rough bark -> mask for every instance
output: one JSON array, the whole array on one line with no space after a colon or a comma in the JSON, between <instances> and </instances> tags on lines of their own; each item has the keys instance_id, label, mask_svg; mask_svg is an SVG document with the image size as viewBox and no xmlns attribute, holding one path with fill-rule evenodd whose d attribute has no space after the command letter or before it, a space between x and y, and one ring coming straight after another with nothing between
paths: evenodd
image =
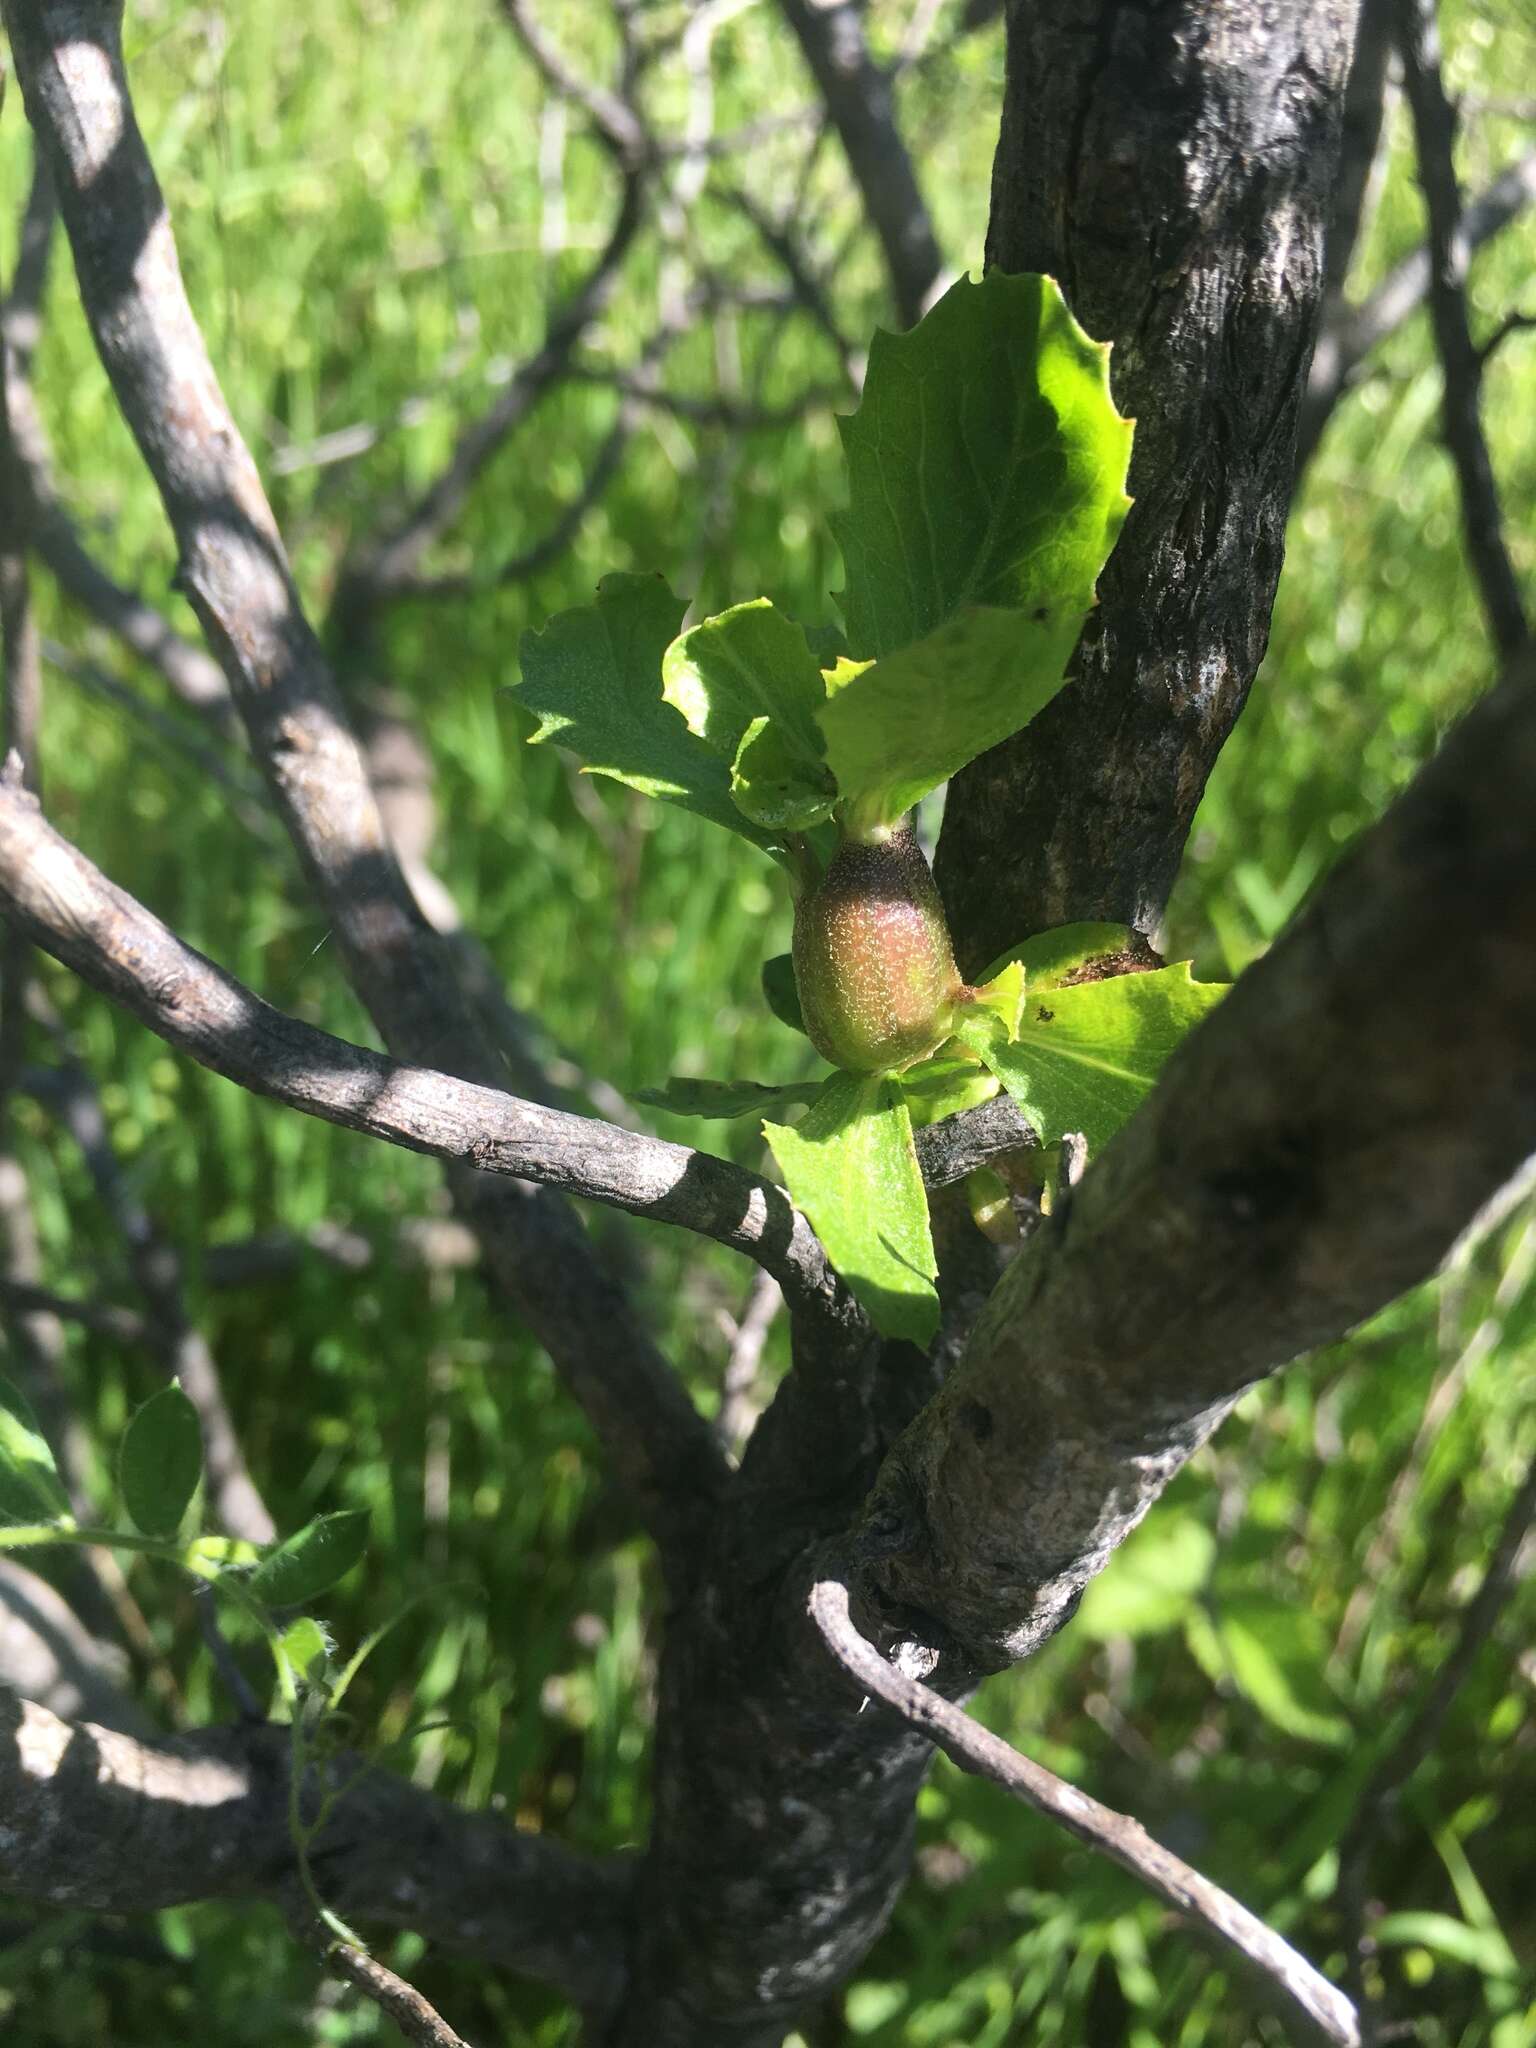
<instances>
[{"instance_id":1,"label":"rough bark","mask_svg":"<svg viewBox=\"0 0 1536 2048\"><path fill-rule=\"evenodd\" d=\"M1054 274L1087 331L1115 343L1111 379L1120 410L1137 418L1130 513L1075 659L1074 680L1022 734L971 765L954 781L936 865L964 973L1033 931L1081 918L1119 921L1155 935L1198 800L1264 653L1292 486L1296 422L1323 284L1323 250L1357 0L1018 1L1010 7L1007 85L987 250L990 265Z\"/></svg>"},{"instance_id":2,"label":"rough bark","mask_svg":"<svg viewBox=\"0 0 1536 2048\"><path fill-rule=\"evenodd\" d=\"M988 1305L963 1364L896 1450L871 1508L879 1527L904 1518L908 1537L875 1575L888 1611L925 1616L924 1639L971 1674L1024 1657L1060 1625L1084 1584L1247 1385L1277 1364L1338 1335L1433 1270L1469 1218L1536 1148L1536 845L1529 793L1536 784L1536 679L1529 675L1481 705L1386 818L1355 848L1292 928L1173 1057L1152 1098L1006 1274Z\"/></svg>"},{"instance_id":3,"label":"rough bark","mask_svg":"<svg viewBox=\"0 0 1536 2048\"><path fill-rule=\"evenodd\" d=\"M0 1690L0 1888L77 1911L140 1912L207 1898L287 1898L295 1878L288 1801L290 1747L287 1730L265 1724L212 1728L151 1742L90 1723L68 1721ZM543 1978L588 2008L610 2005L621 1982L631 1870L624 1863L597 1863L541 1836L522 1834L490 1816L465 1813L383 1772L364 1769L312 1846L313 1868L331 1906L343 1915L416 1928L444 1944ZM339 1785L357 1771L358 1758L343 1756L330 1766Z\"/></svg>"},{"instance_id":4,"label":"rough bark","mask_svg":"<svg viewBox=\"0 0 1536 2048\"><path fill-rule=\"evenodd\" d=\"M1080 1591L1247 1385L1308 1347L1330 1341L1431 1271L1468 1220L1536 1146L1536 839L1527 795L1536 777L1536 680L1528 674L1476 711L1416 785L1339 869L1298 924L1179 1051L1147 1105L1003 1277L963 1361L887 1458L858 1525L858 1627L908 1670L953 1696L1037 1647L1068 1618ZM645 1923L619 2048L776 2044L796 2011L845 1975L877 1932L899 1883L924 1752L902 1723L841 1707L804 1615L821 1533L833 1531L868 1472L854 1463L816 1502L790 1489L796 1423L781 1398L760 1427L695 1598L673 1622L666 1651Z\"/></svg>"}]
</instances>

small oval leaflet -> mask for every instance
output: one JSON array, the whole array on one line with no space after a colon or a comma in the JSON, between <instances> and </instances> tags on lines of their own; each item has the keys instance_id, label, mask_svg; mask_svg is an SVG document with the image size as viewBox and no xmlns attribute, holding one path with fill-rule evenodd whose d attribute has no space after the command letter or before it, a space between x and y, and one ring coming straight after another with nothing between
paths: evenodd
<instances>
[{"instance_id":1,"label":"small oval leaflet","mask_svg":"<svg viewBox=\"0 0 1536 2048\"><path fill-rule=\"evenodd\" d=\"M203 1445L197 1412L178 1384L172 1382L134 1412L119 1453L119 1483L125 1507L136 1528L147 1536L169 1538L177 1534L198 1486L203 1466Z\"/></svg>"},{"instance_id":2,"label":"small oval leaflet","mask_svg":"<svg viewBox=\"0 0 1536 2048\"><path fill-rule=\"evenodd\" d=\"M345 1510L317 1517L261 1561L247 1583L250 1594L270 1607L281 1608L302 1604L334 1584L363 1557L368 1537L368 1514L362 1510Z\"/></svg>"}]
</instances>

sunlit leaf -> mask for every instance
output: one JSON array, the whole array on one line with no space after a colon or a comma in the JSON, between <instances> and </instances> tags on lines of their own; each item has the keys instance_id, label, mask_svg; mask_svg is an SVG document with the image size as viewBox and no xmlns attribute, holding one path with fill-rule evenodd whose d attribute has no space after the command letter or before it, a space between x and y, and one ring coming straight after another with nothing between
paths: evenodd
<instances>
[{"instance_id":1,"label":"sunlit leaf","mask_svg":"<svg viewBox=\"0 0 1536 2048\"><path fill-rule=\"evenodd\" d=\"M864 827L894 824L924 795L1031 720L1062 687L1065 665L1079 634L1081 611L1041 620L1006 609L973 607L960 610L922 638L860 668L830 694L818 717L845 814Z\"/></svg>"},{"instance_id":2,"label":"sunlit leaf","mask_svg":"<svg viewBox=\"0 0 1536 2048\"><path fill-rule=\"evenodd\" d=\"M1107 346L1091 341L1075 323L1052 279L992 271L979 283L961 278L907 334L878 333L872 344L860 407L840 424L849 477L849 505L834 523L847 569L842 603L852 651L861 658L884 655L922 639L967 606L997 607L1026 615L1042 629L1081 619L1129 506L1124 489L1132 431L1110 399Z\"/></svg>"},{"instance_id":3,"label":"sunlit leaf","mask_svg":"<svg viewBox=\"0 0 1536 2048\"><path fill-rule=\"evenodd\" d=\"M838 796L836 781L823 762L809 760L774 721L760 716L747 727L731 768L731 798L752 823L777 833L805 831L830 819Z\"/></svg>"},{"instance_id":4,"label":"sunlit leaf","mask_svg":"<svg viewBox=\"0 0 1536 2048\"><path fill-rule=\"evenodd\" d=\"M956 1034L990 1067L1047 1145L1069 1132L1083 1133L1091 1156L1104 1146L1144 1101L1165 1062L1183 1038L1226 993L1226 985L1195 983L1187 962L1146 973L1127 973L1065 987L1028 987L1016 1039L1009 1043L996 1017L983 1011L962 1013Z\"/></svg>"},{"instance_id":5,"label":"sunlit leaf","mask_svg":"<svg viewBox=\"0 0 1536 2048\"><path fill-rule=\"evenodd\" d=\"M803 628L778 611L766 597L736 605L679 635L666 649L661 666L664 699L682 714L689 729L727 763L734 759L746 731L761 715L770 719L785 746L815 766L824 750L814 717L826 690Z\"/></svg>"},{"instance_id":6,"label":"sunlit leaf","mask_svg":"<svg viewBox=\"0 0 1536 2048\"><path fill-rule=\"evenodd\" d=\"M26 1524L69 1517L70 1506L51 1451L27 1400L13 1383L0 1378L0 1520Z\"/></svg>"},{"instance_id":7,"label":"sunlit leaf","mask_svg":"<svg viewBox=\"0 0 1536 2048\"><path fill-rule=\"evenodd\" d=\"M281 1608L302 1604L329 1588L361 1559L368 1541L368 1514L360 1510L346 1510L316 1518L264 1558L247 1581L248 1592L268 1607Z\"/></svg>"},{"instance_id":8,"label":"sunlit leaf","mask_svg":"<svg viewBox=\"0 0 1536 2048\"><path fill-rule=\"evenodd\" d=\"M587 769L696 812L765 846L771 836L753 825L730 799L730 762L690 730L683 716L662 697L662 660L676 635L685 607L659 576L611 574L599 584L595 603L558 613L541 630L525 632L520 645L521 680L509 694L539 721L532 742L552 740L576 754Z\"/></svg>"},{"instance_id":9,"label":"sunlit leaf","mask_svg":"<svg viewBox=\"0 0 1536 2048\"><path fill-rule=\"evenodd\" d=\"M800 1124L793 1129L768 1123L763 1126L795 1202L805 1211L836 1267L882 1333L926 1345L937 1330L939 1307L934 1281L937 1269L929 1227L926 1195L916 1157L909 1114L897 1081L893 1077L838 1074L829 1082Z\"/></svg>"}]
</instances>

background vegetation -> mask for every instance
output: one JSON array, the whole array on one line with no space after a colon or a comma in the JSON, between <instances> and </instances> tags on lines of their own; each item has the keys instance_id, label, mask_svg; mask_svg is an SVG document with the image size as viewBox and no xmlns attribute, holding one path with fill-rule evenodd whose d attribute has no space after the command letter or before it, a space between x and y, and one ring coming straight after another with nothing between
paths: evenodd
<instances>
[{"instance_id":1,"label":"background vegetation","mask_svg":"<svg viewBox=\"0 0 1536 2048\"><path fill-rule=\"evenodd\" d=\"M46 983L102 1093L133 1186L187 1256L189 1299L219 1361L250 1464L285 1529L323 1507L366 1506L375 1532L368 1561L326 1605L345 1645L431 1587L376 1655L354 1695L360 1734L442 1793L603 1848L642 1836L652 1576L543 1357L486 1318L475 1274L397 1256L400 1220L437 1212L436 1168L267 1107L186 1063L53 971ZM1331 1952L1334 1846L1375 1755L1440 1661L1536 1432L1536 1224L1522 1208L1429 1287L1302 1371L1249 1397L1039 1659L983 1694L981 1712L1045 1762L1141 1819L1321 1960ZM615 174L574 125L558 151L542 88L493 9L451 0L333 0L313 10L136 0L129 58L198 315L318 611L346 543L442 464L457 424L539 339L546 309L607 232ZM824 618L839 571L825 521L840 484L830 407L748 428L651 408L572 547L530 582L390 612L379 653L437 757L441 869L509 984L566 1059L622 1091L683 1071L793 1079L805 1050L760 1004L758 965L787 944L788 903L770 866L683 815L575 777L553 749L527 750L503 700L522 632L617 568L660 567L705 610L765 590L803 618ZM1334 421L1297 502L1269 661L1205 801L1170 920L1170 951L1215 977L1241 970L1490 678L1490 654L1462 560L1452 474L1435 441L1439 381L1422 313L1382 348ZM922 1799L918 1877L860 1980L813 2038L928 2048L1074 2043L1193 2048L1284 2037L1233 2002L1227 1977L1122 1876L941 1763ZM1504 1614L1376 1858L1380 1968L1399 1980L1425 2045L1535 2042L1536 1593L1527 1584ZM188 754L54 665L41 756L57 824L195 943L283 1007L355 1038L368 1032L281 844L248 832ZM17 1914L0 1935L0 2026L16 2048L215 2039L231 2048L382 2039L380 2015L321 1979L270 1911L205 1906L123 1930ZM51 285L37 380L72 509L100 553L194 630L157 503L95 361L62 257ZM952 264L979 263L1001 67L1000 26L955 39L951 5L901 86L901 115ZM441 565L484 565L536 540L576 492L619 402L603 382L569 384L543 405L477 489ZM804 314L738 308L697 322L666 361L667 389L771 410L840 380L837 350ZM748 1286L740 1264L683 1238L593 1216L708 1403ZM1536 24L1523 0L1455 0L1445 11L1451 81L1469 96L1461 173L1475 188L1532 140L1509 81L1536 78ZM125 1292L122 1250L75 1156L30 1104L18 1109L53 1284ZM886 313L883 270L831 141L796 212L844 334L863 339ZM133 1684L157 1719L200 1721L230 1712L183 1591L148 1568L128 1574L150 1629ZM402 1937L392 1957L470 2038L554 2047L570 2026L535 1990L458 1970ZM714 59L720 129L808 103L808 79L771 9L753 6L721 30ZM152 1358L73 1332L67 1384L109 1498L111 1447L158 1377ZM1536 335L1516 333L1491 363L1485 412L1508 506L1536 504ZM355 1270L315 1256L267 1285L215 1286L210 1245L341 1224L375 1251ZM1423 233L1401 113L1355 290L1365 289ZM714 193L679 230L725 276L778 280L748 217ZM604 360L630 361L652 328L667 256L645 237L604 322ZM1531 292L1536 232L1517 223L1477 260L1473 302L1484 332ZM45 632L114 673L120 656L39 577ZM756 147L745 169L763 203L786 196L806 139L791 130ZM558 11L567 49L601 63L608 17L591 1ZM0 122L0 191L25 191L25 130L15 103ZM321 438L361 422L384 430L355 460L314 461ZM878 0L871 34L899 48L912 9ZM1515 520L1517 565L1536 588L1536 540ZM750 1129L715 1126L705 1141L753 1151Z\"/></svg>"}]
</instances>

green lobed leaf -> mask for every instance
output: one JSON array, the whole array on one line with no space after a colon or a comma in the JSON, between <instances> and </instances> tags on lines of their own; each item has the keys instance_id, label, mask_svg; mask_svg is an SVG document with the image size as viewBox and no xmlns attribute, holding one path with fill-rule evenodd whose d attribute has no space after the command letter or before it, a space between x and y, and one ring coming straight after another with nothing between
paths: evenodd
<instances>
[{"instance_id":1,"label":"green lobed leaf","mask_svg":"<svg viewBox=\"0 0 1536 2048\"><path fill-rule=\"evenodd\" d=\"M317 1517L262 1559L246 1584L251 1595L271 1608L301 1605L330 1587L361 1559L368 1541L368 1514L361 1510L347 1510Z\"/></svg>"},{"instance_id":2,"label":"green lobed leaf","mask_svg":"<svg viewBox=\"0 0 1536 2048\"><path fill-rule=\"evenodd\" d=\"M1059 690L1084 614L1075 608L1041 620L1006 609L970 606L958 612L920 639L861 667L846 663L832 673L830 694L819 716L829 766L848 815L862 826L894 824L930 790L1028 723Z\"/></svg>"},{"instance_id":3,"label":"green lobed leaf","mask_svg":"<svg viewBox=\"0 0 1536 2048\"><path fill-rule=\"evenodd\" d=\"M1008 963L969 992L969 999L974 1008L992 1013L1000 1020L1010 1041L1017 1035L1026 993L1026 971L1021 961L1015 960Z\"/></svg>"},{"instance_id":4,"label":"green lobed leaf","mask_svg":"<svg viewBox=\"0 0 1536 2048\"><path fill-rule=\"evenodd\" d=\"M934 1282L937 1268L930 1232L926 1194L918 1165L909 1113L898 1082L893 1077L838 1074L828 1082L805 1117L794 1129L765 1122L764 1129L793 1199L809 1218L835 1266L882 1334L926 1345L938 1330L939 1304Z\"/></svg>"},{"instance_id":5,"label":"green lobed leaf","mask_svg":"<svg viewBox=\"0 0 1536 2048\"><path fill-rule=\"evenodd\" d=\"M24 1524L69 1518L70 1506L51 1451L27 1400L14 1384L0 1378L0 1520Z\"/></svg>"},{"instance_id":6,"label":"green lobed leaf","mask_svg":"<svg viewBox=\"0 0 1536 2048\"><path fill-rule=\"evenodd\" d=\"M792 955L787 953L774 956L765 961L761 970L761 979L764 996L770 1010L782 1022L803 1034L805 1026Z\"/></svg>"},{"instance_id":7,"label":"green lobed leaf","mask_svg":"<svg viewBox=\"0 0 1536 2048\"><path fill-rule=\"evenodd\" d=\"M817 1081L783 1085L749 1081L720 1081L673 1076L661 1087L636 1090L634 1100L679 1116L720 1119L732 1119L814 1099L823 1084Z\"/></svg>"},{"instance_id":8,"label":"green lobed leaf","mask_svg":"<svg viewBox=\"0 0 1536 2048\"><path fill-rule=\"evenodd\" d=\"M819 761L809 763L773 720L761 715L747 727L731 767L731 796L740 811L753 823L777 833L805 831L830 819L839 793L831 772Z\"/></svg>"},{"instance_id":9,"label":"green lobed leaf","mask_svg":"<svg viewBox=\"0 0 1536 2048\"><path fill-rule=\"evenodd\" d=\"M990 1068L1048 1145L1068 1132L1082 1132L1092 1158L1114 1135L1148 1095L1164 1063L1187 1033L1226 994L1226 985L1195 983L1188 962L1145 973L1128 973L1066 987L1028 987L1016 1039L1010 1044L996 1015L975 1009L962 1014L956 1034Z\"/></svg>"},{"instance_id":10,"label":"green lobed leaf","mask_svg":"<svg viewBox=\"0 0 1536 2048\"><path fill-rule=\"evenodd\" d=\"M757 598L732 607L679 635L666 649L662 662L663 698L682 714L689 729L727 763L733 760L749 726L761 715L770 719L785 746L815 768L823 750L814 715L825 697L825 684L802 627L779 612L767 598Z\"/></svg>"},{"instance_id":11,"label":"green lobed leaf","mask_svg":"<svg viewBox=\"0 0 1536 2048\"><path fill-rule=\"evenodd\" d=\"M944 1052L902 1071L898 1077L913 1125L919 1129L975 1107L997 1095L999 1084L994 1076L972 1056Z\"/></svg>"},{"instance_id":12,"label":"green lobed leaf","mask_svg":"<svg viewBox=\"0 0 1536 2048\"><path fill-rule=\"evenodd\" d=\"M833 524L847 565L842 605L852 650L859 657L882 656L922 639L966 606L991 606L1045 617L1042 626L1087 613L1096 581L1129 508L1124 488L1133 427L1117 414L1109 391L1107 346L1090 340L1072 318L1056 284L1046 277L993 272L978 283L961 278L910 332L874 336L860 407L839 423L849 475L849 507Z\"/></svg>"},{"instance_id":13,"label":"green lobed leaf","mask_svg":"<svg viewBox=\"0 0 1536 2048\"><path fill-rule=\"evenodd\" d=\"M195 1493L203 1470L203 1441L196 1409L175 1382L156 1393L133 1414L119 1453L119 1483L125 1507L135 1526L146 1535L169 1538L178 1532Z\"/></svg>"},{"instance_id":14,"label":"green lobed leaf","mask_svg":"<svg viewBox=\"0 0 1536 2048\"><path fill-rule=\"evenodd\" d=\"M587 771L610 776L654 797L673 802L765 846L772 835L753 825L731 800L729 762L697 736L661 693L662 661L680 626L685 607L659 576L616 573L602 579L594 604L557 613L542 630L525 632L520 645L521 679L509 694L540 721L531 743L553 740L579 756Z\"/></svg>"},{"instance_id":15,"label":"green lobed leaf","mask_svg":"<svg viewBox=\"0 0 1536 2048\"><path fill-rule=\"evenodd\" d=\"M1120 924L1085 922L1052 928L1001 955L982 977L983 983L990 982L1014 962L1024 968L1030 989L1038 991L1056 987L1073 978L1092 978L1084 971L1097 966L1101 969L1131 951L1137 939L1131 928Z\"/></svg>"}]
</instances>

